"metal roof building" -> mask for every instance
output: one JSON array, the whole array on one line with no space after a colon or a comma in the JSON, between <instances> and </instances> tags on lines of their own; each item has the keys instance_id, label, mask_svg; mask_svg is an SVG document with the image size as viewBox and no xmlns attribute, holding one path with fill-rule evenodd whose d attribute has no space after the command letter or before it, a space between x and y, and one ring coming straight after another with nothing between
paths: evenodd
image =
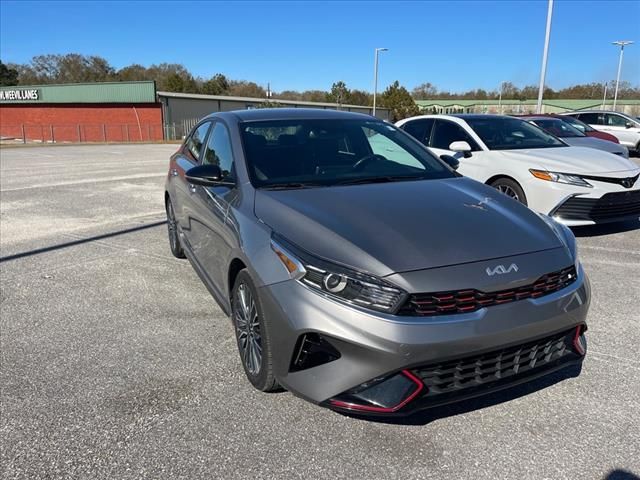
<instances>
[{"instance_id":1,"label":"metal roof building","mask_svg":"<svg viewBox=\"0 0 640 480\"><path fill-rule=\"evenodd\" d=\"M203 117L213 112L250 109L263 107L267 102L288 107L335 109L371 114L371 108L366 106L273 99L163 92L156 92L155 82L151 81L136 82L110 82L0 87L0 139L41 142L108 142L153 141L165 139L180 139ZM389 109L377 108L377 117L389 119Z\"/></svg>"},{"instance_id":2,"label":"metal roof building","mask_svg":"<svg viewBox=\"0 0 640 480\"><path fill-rule=\"evenodd\" d=\"M261 107L267 103L285 107L304 108L336 109L367 114L372 114L372 108L367 106L290 100L243 97L166 92L160 91L157 94L160 103L162 103L166 138L179 138L187 133L194 124L205 116L213 112L252 109ZM388 119L390 113L388 108L376 108L376 116L383 119Z\"/></svg>"},{"instance_id":3,"label":"metal roof building","mask_svg":"<svg viewBox=\"0 0 640 480\"><path fill-rule=\"evenodd\" d=\"M30 141L47 143L70 142L110 142L155 141L164 139L161 105L157 101L154 81L144 82L116 82L23 86L0 87L0 137L4 139L18 139L24 142Z\"/></svg>"},{"instance_id":4,"label":"metal roof building","mask_svg":"<svg viewBox=\"0 0 640 480\"><path fill-rule=\"evenodd\" d=\"M423 112L436 113L534 113L537 105L537 100L530 99L524 100L502 100L500 103L497 99L485 100L439 99L433 100L417 100L416 103ZM591 109L601 109L603 105L602 99L548 99L543 101L543 113L559 113L569 111ZM633 100L617 99L616 110L633 115L640 115L640 100ZM609 98L604 106L605 110L612 110L612 102Z\"/></svg>"}]
</instances>

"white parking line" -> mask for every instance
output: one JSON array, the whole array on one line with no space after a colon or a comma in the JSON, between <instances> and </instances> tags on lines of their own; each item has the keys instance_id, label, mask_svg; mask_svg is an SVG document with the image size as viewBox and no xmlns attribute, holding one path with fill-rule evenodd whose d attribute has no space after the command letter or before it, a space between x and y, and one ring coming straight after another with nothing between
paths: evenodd
<instances>
[{"instance_id":1,"label":"white parking line","mask_svg":"<svg viewBox=\"0 0 640 480\"><path fill-rule=\"evenodd\" d=\"M76 185L85 184L102 183L123 180L150 178L154 178L166 176L166 173L159 173L157 174L142 174L125 176L111 177L100 179L89 179L70 182L63 182L48 184L40 184L0 190L0 193L5 193L9 192L33 189L38 189L55 187Z\"/></svg>"},{"instance_id":2,"label":"white parking line","mask_svg":"<svg viewBox=\"0 0 640 480\"><path fill-rule=\"evenodd\" d=\"M605 360L609 358L615 360L620 361L629 366L640 369L640 362L637 361L630 358L626 358L600 352L589 349L587 355L590 356L596 355L594 356L608 357L602 360Z\"/></svg>"},{"instance_id":3,"label":"white parking line","mask_svg":"<svg viewBox=\"0 0 640 480\"><path fill-rule=\"evenodd\" d=\"M581 257L581 262L585 264L597 264L615 266L621 267L640 268L640 262L619 262L607 260L603 260L587 258Z\"/></svg>"},{"instance_id":4,"label":"white parking line","mask_svg":"<svg viewBox=\"0 0 640 480\"><path fill-rule=\"evenodd\" d=\"M615 253L624 253L636 255L640 255L640 251L614 248L597 246L584 245L580 245L579 248L582 249L590 250L605 251Z\"/></svg>"}]
</instances>

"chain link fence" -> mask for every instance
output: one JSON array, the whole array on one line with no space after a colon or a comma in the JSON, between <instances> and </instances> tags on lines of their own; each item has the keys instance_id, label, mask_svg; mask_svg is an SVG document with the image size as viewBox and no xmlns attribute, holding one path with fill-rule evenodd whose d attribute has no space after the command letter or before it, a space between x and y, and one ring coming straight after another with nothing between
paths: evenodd
<instances>
[{"instance_id":1,"label":"chain link fence","mask_svg":"<svg viewBox=\"0 0 640 480\"><path fill-rule=\"evenodd\" d=\"M189 134L192 129L200 120L200 118L192 118L190 119L186 119L180 122L165 123L164 128L164 138L167 140L182 140L185 136Z\"/></svg>"},{"instance_id":2,"label":"chain link fence","mask_svg":"<svg viewBox=\"0 0 640 480\"><path fill-rule=\"evenodd\" d=\"M164 140L163 127L158 124L145 123L141 124L20 124L12 125L0 124L0 139L4 142L27 143L69 143L100 142L151 142Z\"/></svg>"}]
</instances>

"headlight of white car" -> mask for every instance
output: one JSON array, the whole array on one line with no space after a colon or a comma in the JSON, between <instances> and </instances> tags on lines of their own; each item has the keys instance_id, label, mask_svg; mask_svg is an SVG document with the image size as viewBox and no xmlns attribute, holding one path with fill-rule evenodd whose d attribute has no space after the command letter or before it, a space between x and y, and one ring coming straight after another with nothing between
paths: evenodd
<instances>
[{"instance_id":1,"label":"headlight of white car","mask_svg":"<svg viewBox=\"0 0 640 480\"><path fill-rule=\"evenodd\" d=\"M581 186L591 188L593 188L593 186L581 177L577 175L565 173L553 172L543 170L529 169L530 173L536 178L542 180L565 184Z\"/></svg>"}]
</instances>

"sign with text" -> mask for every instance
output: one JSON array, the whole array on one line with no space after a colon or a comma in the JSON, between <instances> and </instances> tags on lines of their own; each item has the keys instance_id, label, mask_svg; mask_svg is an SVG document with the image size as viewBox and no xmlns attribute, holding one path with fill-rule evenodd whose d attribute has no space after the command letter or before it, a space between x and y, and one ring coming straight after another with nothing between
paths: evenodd
<instances>
[{"instance_id":1,"label":"sign with text","mask_svg":"<svg viewBox=\"0 0 640 480\"><path fill-rule=\"evenodd\" d=\"M39 90L35 89L29 89L27 90L0 90L0 100L10 101L12 100L16 101L25 100L39 100Z\"/></svg>"}]
</instances>

